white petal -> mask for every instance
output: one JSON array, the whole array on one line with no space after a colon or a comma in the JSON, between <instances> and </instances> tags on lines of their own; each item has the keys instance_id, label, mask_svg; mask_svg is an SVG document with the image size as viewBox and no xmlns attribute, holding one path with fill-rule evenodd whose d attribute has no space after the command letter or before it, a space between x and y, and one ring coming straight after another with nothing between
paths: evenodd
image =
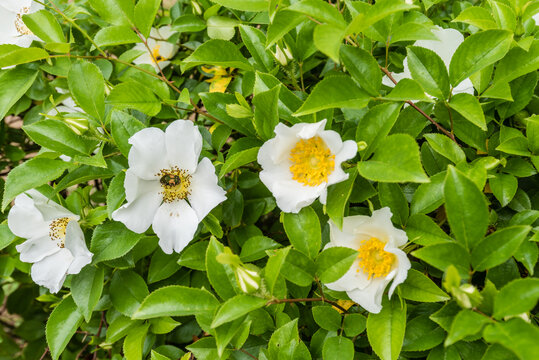
<instances>
[{"instance_id":1,"label":"white petal","mask_svg":"<svg viewBox=\"0 0 539 360\"><path fill-rule=\"evenodd\" d=\"M30 190L25 193L29 195L34 202L36 208L40 211L43 216L43 219L48 222L54 219L65 217L73 218L78 221L79 217L60 205L44 196L36 190Z\"/></svg>"},{"instance_id":2,"label":"white petal","mask_svg":"<svg viewBox=\"0 0 539 360\"><path fill-rule=\"evenodd\" d=\"M263 168L271 165L272 164L277 164L289 161L290 156L290 152L299 140L295 136L283 135L279 135L267 141L260 147L257 157L257 161Z\"/></svg>"},{"instance_id":3,"label":"white petal","mask_svg":"<svg viewBox=\"0 0 539 360\"><path fill-rule=\"evenodd\" d=\"M0 22L0 44L9 44L14 43L14 36L18 35L15 25L16 13L2 6L4 4L0 2L0 19L3 19Z\"/></svg>"},{"instance_id":4,"label":"white petal","mask_svg":"<svg viewBox=\"0 0 539 360\"><path fill-rule=\"evenodd\" d=\"M474 88L472 83L470 79L468 78L459 83L456 87L453 88L452 94L454 95L460 93L466 93L472 95L474 95Z\"/></svg>"},{"instance_id":5,"label":"white petal","mask_svg":"<svg viewBox=\"0 0 539 360\"><path fill-rule=\"evenodd\" d=\"M439 41L435 40L420 40L415 42L415 46L423 47L431 50L438 54L441 58L445 64L448 69L452 57L456 50L464 40L464 36L457 30L449 28L444 29L436 25L436 28L432 30L432 33L439 38Z\"/></svg>"},{"instance_id":6,"label":"white petal","mask_svg":"<svg viewBox=\"0 0 539 360\"><path fill-rule=\"evenodd\" d=\"M348 296L355 302L371 313L379 313L382 308L382 298L384 290L387 285L388 281L382 278L372 280L370 284L366 288L362 289L357 289L347 292Z\"/></svg>"},{"instance_id":7,"label":"white petal","mask_svg":"<svg viewBox=\"0 0 539 360\"><path fill-rule=\"evenodd\" d=\"M0 3L0 7L2 7L11 12L15 13L15 14L19 12L23 7L27 7L29 6L31 1L29 0L2 0Z\"/></svg>"},{"instance_id":8,"label":"white petal","mask_svg":"<svg viewBox=\"0 0 539 360\"><path fill-rule=\"evenodd\" d=\"M159 38L164 40L168 40L175 32L172 29L170 25L166 25L157 29L153 28L151 29L154 30L154 34Z\"/></svg>"},{"instance_id":9,"label":"white petal","mask_svg":"<svg viewBox=\"0 0 539 360\"><path fill-rule=\"evenodd\" d=\"M332 290L339 291L352 291L356 289L363 289L367 287L374 280L368 278L368 277L359 266L359 261L360 260L356 259L350 268L341 278L336 281L325 285Z\"/></svg>"},{"instance_id":10,"label":"white petal","mask_svg":"<svg viewBox=\"0 0 539 360\"><path fill-rule=\"evenodd\" d=\"M341 167L342 162L352 158L356 155L357 151L357 143L351 140L346 140L342 145L340 152L336 153L335 160L335 168L333 172L329 175L328 180L328 185L330 185L344 181L348 179L349 175L344 172Z\"/></svg>"},{"instance_id":11,"label":"white petal","mask_svg":"<svg viewBox=\"0 0 539 360\"><path fill-rule=\"evenodd\" d=\"M16 246L17 251L20 253L20 260L24 262L30 263L34 263L39 261L43 259L44 257L49 256L59 251L61 249L57 246L56 242L51 240L48 234L47 235L27 240L23 243Z\"/></svg>"},{"instance_id":12,"label":"white petal","mask_svg":"<svg viewBox=\"0 0 539 360\"><path fill-rule=\"evenodd\" d=\"M539 26L539 13L538 13L534 15L533 16L532 18L534 19L536 26Z\"/></svg>"},{"instance_id":13,"label":"white petal","mask_svg":"<svg viewBox=\"0 0 539 360\"><path fill-rule=\"evenodd\" d=\"M85 240L84 235L77 221L70 221L66 227L65 248L69 250L74 258L67 271L68 274L75 274L79 273L81 269L85 266L90 263L93 255L88 249Z\"/></svg>"},{"instance_id":14,"label":"white petal","mask_svg":"<svg viewBox=\"0 0 539 360\"><path fill-rule=\"evenodd\" d=\"M124 186L126 190L126 197L128 202L112 213L112 218L116 221L120 221L129 229L137 233L144 233L151 225L158 208L162 202L161 188L158 180L144 180L139 178L128 168L126 175Z\"/></svg>"},{"instance_id":15,"label":"white petal","mask_svg":"<svg viewBox=\"0 0 539 360\"><path fill-rule=\"evenodd\" d=\"M408 271L411 267L411 264L406 254L402 250L394 248L389 250L389 248L384 250L395 254L397 263L396 270L396 274L390 287L388 295L390 299L394 291L397 286L405 281L407 277Z\"/></svg>"},{"instance_id":16,"label":"white petal","mask_svg":"<svg viewBox=\"0 0 539 360\"><path fill-rule=\"evenodd\" d=\"M8 226L12 233L23 238L35 238L47 235L49 230L47 222L43 218L43 216L35 206L34 202L27 194L20 194L15 198L15 202L8 215Z\"/></svg>"},{"instance_id":17,"label":"white petal","mask_svg":"<svg viewBox=\"0 0 539 360\"><path fill-rule=\"evenodd\" d=\"M38 39L36 36L32 35L21 35L16 37L15 36L15 40L14 44L21 47L26 48L30 47L33 41Z\"/></svg>"},{"instance_id":18,"label":"white petal","mask_svg":"<svg viewBox=\"0 0 539 360\"><path fill-rule=\"evenodd\" d=\"M157 128L151 127L142 130L133 135L128 141L132 146L128 155L130 169L140 178L147 180L155 179L161 170L169 167L166 154L165 140L165 136L164 132Z\"/></svg>"},{"instance_id":19,"label":"white petal","mask_svg":"<svg viewBox=\"0 0 539 360\"><path fill-rule=\"evenodd\" d=\"M158 42L159 48L159 53L162 57L166 59L170 59L174 56L178 49L178 47L166 41L160 41L162 42ZM162 66L162 61L158 64L163 68L166 66Z\"/></svg>"},{"instance_id":20,"label":"white petal","mask_svg":"<svg viewBox=\"0 0 539 360\"><path fill-rule=\"evenodd\" d=\"M161 248L166 254L170 254L174 251L181 252L186 245L192 240L198 226L199 221L195 212L187 203L185 200L180 200L170 203L163 203L159 208L155 216L153 223L153 229L159 239L159 244Z\"/></svg>"},{"instance_id":21,"label":"white petal","mask_svg":"<svg viewBox=\"0 0 539 360\"><path fill-rule=\"evenodd\" d=\"M51 256L46 257L32 266L31 271L31 276L34 282L49 289L51 293L57 293L61 288L66 277L68 268L73 260L73 256L68 249L62 249Z\"/></svg>"},{"instance_id":22,"label":"white petal","mask_svg":"<svg viewBox=\"0 0 539 360\"><path fill-rule=\"evenodd\" d=\"M357 250L360 244L357 240L357 236L354 231L354 227L346 226L350 221L350 217L343 217L343 230L339 229L337 225L331 220L327 221L330 227L330 245L335 246L348 247Z\"/></svg>"},{"instance_id":23,"label":"white petal","mask_svg":"<svg viewBox=\"0 0 539 360\"><path fill-rule=\"evenodd\" d=\"M165 135L166 139L166 145L168 160L170 166L175 166L181 169L187 170L191 173L195 172L202 147L202 137L197 127L190 120L176 120L167 127Z\"/></svg>"},{"instance_id":24,"label":"white petal","mask_svg":"<svg viewBox=\"0 0 539 360\"><path fill-rule=\"evenodd\" d=\"M191 206L196 213L199 221L202 221L211 210L226 199L226 192L217 184L218 180L215 172L215 168L211 161L207 158L203 158L197 167L196 172L192 175L191 184L191 194L187 197Z\"/></svg>"},{"instance_id":25,"label":"white petal","mask_svg":"<svg viewBox=\"0 0 539 360\"><path fill-rule=\"evenodd\" d=\"M303 139L307 139L311 138L316 135L322 130L323 130L326 124L327 120L325 119L315 123L300 123L293 125L291 129L295 132L297 137Z\"/></svg>"}]
</instances>

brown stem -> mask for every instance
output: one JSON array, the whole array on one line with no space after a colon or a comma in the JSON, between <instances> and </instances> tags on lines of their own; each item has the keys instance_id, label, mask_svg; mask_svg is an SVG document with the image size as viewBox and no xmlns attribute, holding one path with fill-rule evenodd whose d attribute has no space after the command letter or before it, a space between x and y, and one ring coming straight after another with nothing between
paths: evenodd
<instances>
[{"instance_id":1,"label":"brown stem","mask_svg":"<svg viewBox=\"0 0 539 360\"><path fill-rule=\"evenodd\" d=\"M438 123L422 110L413 103L413 102L409 100L405 102L407 103L416 110L427 119L434 125L443 133L450 138L456 143L458 144L453 134L447 130ZM396 86L397 82L391 74L385 67L379 66L380 68L392 82L393 82Z\"/></svg>"},{"instance_id":2,"label":"brown stem","mask_svg":"<svg viewBox=\"0 0 539 360\"><path fill-rule=\"evenodd\" d=\"M46 347L44 352L40 358L39 360L43 360L49 351L49 349L50 348Z\"/></svg>"},{"instance_id":3,"label":"brown stem","mask_svg":"<svg viewBox=\"0 0 539 360\"><path fill-rule=\"evenodd\" d=\"M257 360L259 359L245 350L243 349L236 349L242 352L252 358Z\"/></svg>"}]
</instances>

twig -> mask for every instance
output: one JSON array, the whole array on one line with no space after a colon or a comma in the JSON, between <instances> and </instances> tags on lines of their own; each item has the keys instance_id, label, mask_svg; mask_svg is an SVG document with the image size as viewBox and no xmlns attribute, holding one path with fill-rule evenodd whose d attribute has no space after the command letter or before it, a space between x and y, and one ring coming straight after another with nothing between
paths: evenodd
<instances>
[{"instance_id":1,"label":"twig","mask_svg":"<svg viewBox=\"0 0 539 360\"><path fill-rule=\"evenodd\" d=\"M245 350L240 348L241 349L236 349L242 352L252 358L257 360L259 359Z\"/></svg>"},{"instance_id":2,"label":"twig","mask_svg":"<svg viewBox=\"0 0 539 360\"><path fill-rule=\"evenodd\" d=\"M432 123L434 125L443 133L450 138L456 143L458 144L453 134L444 128L427 114L413 103L412 101L408 100L406 102ZM379 66L380 68L396 86L397 82L393 77L391 74L385 67Z\"/></svg>"},{"instance_id":3,"label":"twig","mask_svg":"<svg viewBox=\"0 0 539 360\"><path fill-rule=\"evenodd\" d=\"M40 358L39 360L43 360L49 351L49 349L50 348L46 347L44 352Z\"/></svg>"}]
</instances>

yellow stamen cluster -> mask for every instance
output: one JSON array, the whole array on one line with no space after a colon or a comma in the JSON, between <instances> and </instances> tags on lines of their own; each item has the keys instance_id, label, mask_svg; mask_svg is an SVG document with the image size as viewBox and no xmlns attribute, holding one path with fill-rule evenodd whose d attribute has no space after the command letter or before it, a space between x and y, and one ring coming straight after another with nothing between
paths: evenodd
<instances>
[{"instance_id":1,"label":"yellow stamen cluster","mask_svg":"<svg viewBox=\"0 0 539 360\"><path fill-rule=\"evenodd\" d=\"M30 9L29 7L23 7L16 16L15 22L15 26L17 31L20 35L31 35L33 34L25 24L22 19L22 16L29 13Z\"/></svg>"},{"instance_id":2,"label":"yellow stamen cluster","mask_svg":"<svg viewBox=\"0 0 539 360\"><path fill-rule=\"evenodd\" d=\"M368 240L363 240L360 247L358 250L359 253L358 258L360 259L359 266L368 277L368 279L372 278L385 277L390 271L395 259L395 255L384 250L385 243L376 238L373 237Z\"/></svg>"},{"instance_id":3,"label":"yellow stamen cluster","mask_svg":"<svg viewBox=\"0 0 539 360\"><path fill-rule=\"evenodd\" d=\"M178 200L185 199L190 193L191 175L184 170L174 167L171 169L163 169L156 175L160 177L160 182L163 189L161 193L163 196L163 201L169 203Z\"/></svg>"},{"instance_id":4,"label":"yellow stamen cluster","mask_svg":"<svg viewBox=\"0 0 539 360\"><path fill-rule=\"evenodd\" d=\"M306 140L302 139L298 141L290 153L290 160L292 164L289 168L292 174L293 179L307 186L316 186L328 181L328 176L334 171L335 165L335 157L325 143L320 137L316 136Z\"/></svg>"},{"instance_id":5,"label":"yellow stamen cluster","mask_svg":"<svg viewBox=\"0 0 539 360\"><path fill-rule=\"evenodd\" d=\"M51 240L56 242L58 247L63 248L65 247L65 243L66 229L67 225L72 219L68 217L63 217L61 218L57 218L51 221L49 227L50 231L49 232L49 236Z\"/></svg>"},{"instance_id":6,"label":"yellow stamen cluster","mask_svg":"<svg viewBox=\"0 0 539 360\"><path fill-rule=\"evenodd\" d=\"M159 52L160 46L161 45L157 45L153 48L152 53L152 61L156 62L154 63L159 63L166 60L166 58L162 57Z\"/></svg>"}]
</instances>

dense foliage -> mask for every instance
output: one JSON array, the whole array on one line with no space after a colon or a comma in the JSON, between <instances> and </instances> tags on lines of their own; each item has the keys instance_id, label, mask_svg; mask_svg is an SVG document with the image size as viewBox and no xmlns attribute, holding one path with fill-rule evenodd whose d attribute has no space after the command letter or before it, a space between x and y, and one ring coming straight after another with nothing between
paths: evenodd
<instances>
[{"instance_id":1,"label":"dense foliage","mask_svg":"<svg viewBox=\"0 0 539 360\"><path fill-rule=\"evenodd\" d=\"M315 359L334 360L371 359L537 359L539 355L538 301L539 181L539 93L536 89L539 65L538 0L445 0L0 0L0 190L0 359Z\"/></svg>"}]
</instances>

